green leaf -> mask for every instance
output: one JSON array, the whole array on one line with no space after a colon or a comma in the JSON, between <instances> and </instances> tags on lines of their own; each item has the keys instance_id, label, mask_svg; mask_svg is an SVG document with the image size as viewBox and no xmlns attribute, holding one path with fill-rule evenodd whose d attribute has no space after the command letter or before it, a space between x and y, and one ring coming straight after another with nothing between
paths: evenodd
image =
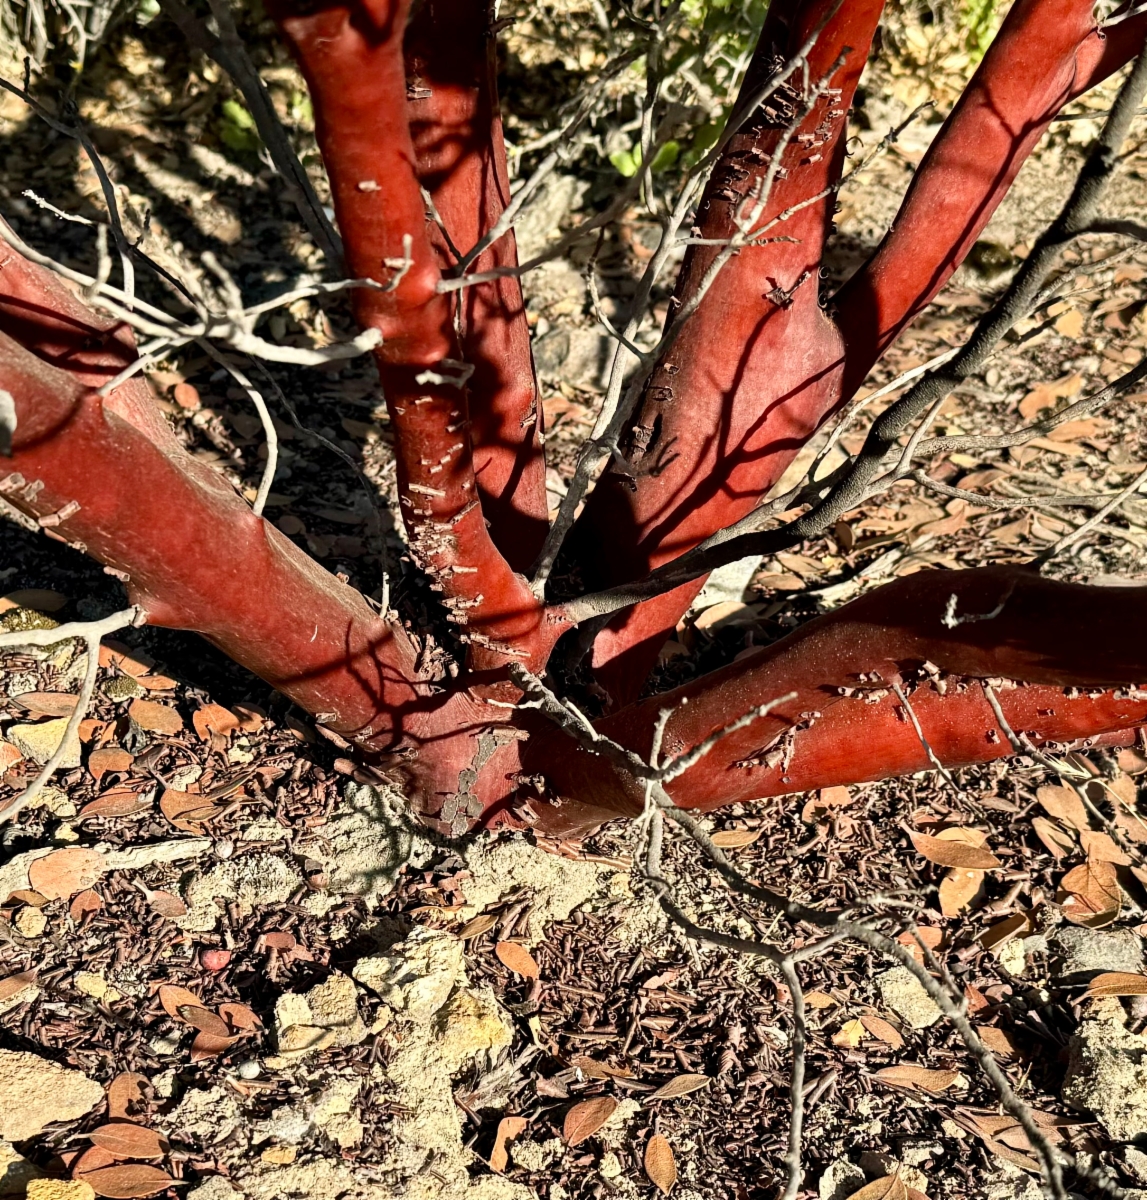
<instances>
[{"instance_id":1,"label":"green leaf","mask_svg":"<svg viewBox=\"0 0 1147 1200\"><path fill-rule=\"evenodd\" d=\"M221 104L222 118L219 124L219 134L221 139L230 149L242 152L257 151L261 145L254 118L251 113L236 100L230 99Z\"/></svg>"},{"instance_id":2,"label":"green leaf","mask_svg":"<svg viewBox=\"0 0 1147 1200\"><path fill-rule=\"evenodd\" d=\"M636 174L640 166L640 148L636 147L634 151L616 151L609 156L612 164L623 177L630 178Z\"/></svg>"}]
</instances>

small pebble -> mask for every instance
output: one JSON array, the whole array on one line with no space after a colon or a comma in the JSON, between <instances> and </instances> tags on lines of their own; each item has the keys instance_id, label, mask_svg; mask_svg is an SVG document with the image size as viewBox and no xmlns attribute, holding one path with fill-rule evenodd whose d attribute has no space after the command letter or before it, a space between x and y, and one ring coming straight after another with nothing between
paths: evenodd
<instances>
[{"instance_id":1,"label":"small pebble","mask_svg":"<svg viewBox=\"0 0 1147 1200\"><path fill-rule=\"evenodd\" d=\"M261 1067L258 1061L254 1059L250 1059L244 1061L238 1065L237 1072L240 1078L247 1080L253 1080L259 1077L261 1073Z\"/></svg>"},{"instance_id":2,"label":"small pebble","mask_svg":"<svg viewBox=\"0 0 1147 1200\"><path fill-rule=\"evenodd\" d=\"M219 949L202 950L200 957L203 967L211 971L218 971L224 969L230 962L232 955L231 950Z\"/></svg>"},{"instance_id":3,"label":"small pebble","mask_svg":"<svg viewBox=\"0 0 1147 1200\"><path fill-rule=\"evenodd\" d=\"M234 842L229 839L218 839L214 844L214 852L219 859L226 860L232 857L234 850Z\"/></svg>"},{"instance_id":4,"label":"small pebble","mask_svg":"<svg viewBox=\"0 0 1147 1200\"><path fill-rule=\"evenodd\" d=\"M25 938L37 938L43 934L47 926L47 917L40 909L30 906L24 906L17 913L14 922L17 929Z\"/></svg>"}]
</instances>

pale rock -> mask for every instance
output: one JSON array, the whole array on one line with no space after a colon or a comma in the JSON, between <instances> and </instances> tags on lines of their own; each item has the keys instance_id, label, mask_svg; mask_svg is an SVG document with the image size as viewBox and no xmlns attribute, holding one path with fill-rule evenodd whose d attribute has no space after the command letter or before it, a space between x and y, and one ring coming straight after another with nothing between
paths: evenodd
<instances>
[{"instance_id":1,"label":"pale rock","mask_svg":"<svg viewBox=\"0 0 1147 1200\"><path fill-rule=\"evenodd\" d=\"M78 808L68 796L59 788L45 785L40 791L32 807L44 807L51 815L61 818L71 818L77 814Z\"/></svg>"},{"instance_id":2,"label":"pale rock","mask_svg":"<svg viewBox=\"0 0 1147 1200\"><path fill-rule=\"evenodd\" d=\"M148 1048L158 1056L170 1056L179 1052L182 1040L178 1035L168 1034L166 1035L158 1035L148 1041Z\"/></svg>"},{"instance_id":3,"label":"pale rock","mask_svg":"<svg viewBox=\"0 0 1147 1200\"><path fill-rule=\"evenodd\" d=\"M1138 1183L1147 1184L1147 1154L1138 1148L1129 1146L1123 1149L1122 1156L1123 1165Z\"/></svg>"},{"instance_id":4,"label":"pale rock","mask_svg":"<svg viewBox=\"0 0 1147 1200\"><path fill-rule=\"evenodd\" d=\"M1023 974L1026 966L1026 959L1024 943L1019 939L1013 939L1008 941L995 952L998 961L1012 977L1018 977Z\"/></svg>"},{"instance_id":5,"label":"pale rock","mask_svg":"<svg viewBox=\"0 0 1147 1200\"><path fill-rule=\"evenodd\" d=\"M542 253L550 242L560 238L562 226L581 205L589 188L588 183L574 175L554 172L543 180L525 205L515 224L514 230L519 260L523 262Z\"/></svg>"},{"instance_id":6,"label":"pale rock","mask_svg":"<svg viewBox=\"0 0 1147 1200\"><path fill-rule=\"evenodd\" d=\"M19 1154L9 1142L0 1142L0 1196L24 1196L30 1182L40 1177L41 1170Z\"/></svg>"},{"instance_id":7,"label":"pale rock","mask_svg":"<svg viewBox=\"0 0 1147 1200\"><path fill-rule=\"evenodd\" d=\"M175 923L188 932L206 932L215 928L222 910L220 903L235 902L242 916L248 916L257 905L284 902L304 884L303 876L285 859L269 854L251 854L219 863L186 887L185 896L189 911L183 916L175 919Z\"/></svg>"},{"instance_id":8,"label":"pale rock","mask_svg":"<svg viewBox=\"0 0 1147 1200\"><path fill-rule=\"evenodd\" d=\"M365 1129L361 1120L354 1112L334 1115L324 1127L325 1132L336 1144L345 1149L354 1147L360 1144L365 1134Z\"/></svg>"},{"instance_id":9,"label":"pale rock","mask_svg":"<svg viewBox=\"0 0 1147 1200\"><path fill-rule=\"evenodd\" d=\"M1073 925L1065 925L1054 932L1048 940L1053 979L1085 980L1101 972L1140 973L1144 967L1143 940L1129 930L1111 931L1092 930Z\"/></svg>"},{"instance_id":10,"label":"pale rock","mask_svg":"<svg viewBox=\"0 0 1147 1200\"><path fill-rule=\"evenodd\" d=\"M67 1068L28 1052L0 1050L0 1137L13 1143L37 1136L50 1123L72 1120L84 1115L104 1098L103 1087L77 1070Z\"/></svg>"},{"instance_id":11,"label":"pale rock","mask_svg":"<svg viewBox=\"0 0 1147 1200\"><path fill-rule=\"evenodd\" d=\"M225 1177L218 1175L209 1178L191 1190L187 1196L187 1200L241 1200L242 1193L238 1192Z\"/></svg>"},{"instance_id":12,"label":"pale rock","mask_svg":"<svg viewBox=\"0 0 1147 1200\"><path fill-rule=\"evenodd\" d=\"M241 840L255 842L270 842L283 841L289 833L274 817L259 817L244 827L240 835Z\"/></svg>"},{"instance_id":13,"label":"pale rock","mask_svg":"<svg viewBox=\"0 0 1147 1200\"><path fill-rule=\"evenodd\" d=\"M845 1200L865 1185L866 1177L862 1169L848 1160L842 1158L833 1161L821 1176L818 1182L818 1200Z\"/></svg>"},{"instance_id":14,"label":"pale rock","mask_svg":"<svg viewBox=\"0 0 1147 1200\"><path fill-rule=\"evenodd\" d=\"M47 927L47 916L42 910L31 905L24 905L16 914L13 923L17 931L26 938L32 939L42 936Z\"/></svg>"},{"instance_id":15,"label":"pale rock","mask_svg":"<svg viewBox=\"0 0 1147 1200\"><path fill-rule=\"evenodd\" d=\"M604 1180L615 1180L624 1172L617 1154L612 1151L608 1151L603 1155L598 1167L598 1173Z\"/></svg>"},{"instance_id":16,"label":"pale rock","mask_svg":"<svg viewBox=\"0 0 1147 1200\"><path fill-rule=\"evenodd\" d=\"M526 1140L512 1142L509 1147L510 1156L514 1164L528 1171L537 1172L545 1170L563 1156L565 1147L561 1139L555 1137L540 1143Z\"/></svg>"},{"instance_id":17,"label":"pale rock","mask_svg":"<svg viewBox=\"0 0 1147 1200\"><path fill-rule=\"evenodd\" d=\"M435 1022L437 1045L448 1070L455 1073L467 1061L479 1055L510 1045L513 1037L513 1028L507 1016L489 988L474 989L460 988L438 1014Z\"/></svg>"},{"instance_id":18,"label":"pale rock","mask_svg":"<svg viewBox=\"0 0 1147 1200\"><path fill-rule=\"evenodd\" d=\"M74 976L73 983L77 990L97 1000L113 1003L123 998L122 993L107 981L103 975L97 973L80 971Z\"/></svg>"},{"instance_id":19,"label":"pale rock","mask_svg":"<svg viewBox=\"0 0 1147 1200\"><path fill-rule=\"evenodd\" d=\"M275 1010L275 1029L278 1049L281 1056L294 1058L332 1046L352 1046L363 1041L368 1032L358 1013L356 989L352 980L340 972L334 972L330 977L304 994L286 993L278 998Z\"/></svg>"},{"instance_id":20,"label":"pale rock","mask_svg":"<svg viewBox=\"0 0 1147 1200\"><path fill-rule=\"evenodd\" d=\"M164 1128L175 1132L181 1140L190 1140L207 1148L226 1139L245 1123L243 1114L233 1093L221 1085L207 1089L192 1089L187 1091L179 1103L164 1119Z\"/></svg>"},{"instance_id":21,"label":"pale rock","mask_svg":"<svg viewBox=\"0 0 1147 1200\"><path fill-rule=\"evenodd\" d=\"M26 1193L27 1200L94 1200L96 1194L91 1184L81 1180L71 1180L40 1178L29 1181Z\"/></svg>"},{"instance_id":22,"label":"pale rock","mask_svg":"<svg viewBox=\"0 0 1147 1200\"><path fill-rule=\"evenodd\" d=\"M0 1001L0 1015L23 1004L32 1002L41 995L41 990L34 982L30 982L26 987Z\"/></svg>"},{"instance_id":23,"label":"pale rock","mask_svg":"<svg viewBox=\"0 0 1147 1200\"><path fill-rule=\"evenodd\" d=\"M608 382L609 367L617 342L601 327L566 327L556 328L534 342L535 361L539 375L544 378L564 382L576 388L591 391L603 390Z\"/></svg>"},{"instance_id":24,"label":"pale rock","mask_svg":"<svg viewBox=\"0 0 1147 1200\"><path fill-rule=\"evenodd\" d=\"M639 1102L631 1098L625 1098L618 1103L617 1107L596 1134L606 1148L619 1148L625 1144L628 1139L630 1123L641 1110Z\"/></svg>"},{"instance_id":25,"label":"pale rock","mask_svg":"<svg viewBox=\"0 0 1147 1200\"><path fill-rule=\"evenodd\" d=\"M914 1029L921 1029L931 1027L943 1014L913 974L903 965L881 973L876 979L883 1003Z\"/></svg>"},{"instance_id":26,"label":"pale rock","mask_svg":"<svg viewBox=\"0 0 1147 1200\"><path fill-rule=\"evenodd\" d=\"M1044 1193L1038 1182L1021 1169L1004 1162L994 1162L994 1173L983 1180L979 1200L1044 1200Z\"/></svg>"},{"instance_id":27,"label":"pale rock","mask_svg":"<svg viewBox=\"0 0 1147 1200\"><path fill-rule=\"evenodd\" d=\"M74 844L80 840L80 834L72 825L65 822L60 822L52 832L52 840L57 845L69 845Z\"/></svg>"},{"instance_id":28,"label":"pale rock","mask_svg":"<svg viewBox=\"0 0 1147 1200\"><path fill-rule=\"evenodd\" d=\"M4 736L26 757L41 765L47 763L63 738L69 719L62 717L35 724L11 725ZM80 746L78 737L69 751L65 754L60 766L65 769L79 767L81 763Z\"/></svg>"},{"instance_id":29,"label":"pale rock","mask_svg":"<svg viewBox=\"0 0 1147 1200\"><path fill-rule=\"evenodd\" d=\"M397 1013L415 1022L425 1024L431 1020L446 1001L463 971L463 943L453 934L420 926L387 954L360 959L353 969L353 978L375 993Z\"/></svg>"},{"instance_id":30,"label":"pale rock","mask_svg":"<svg viewBox=\"0 0 1147 1200\"><path fill-rule=\"evenodd\" d=\"M756 598L747 594L752 579L761 565L760 556L751 556L720 566L710 573L703 588L690 607L693 612L715 604L725 602L737 602Z\"/></svg>"},{"instance_id":31,"label":"pale rock","mask_svg":"<svg viewBox=\"0 0 1147 1200\"><path fill-rule=\"evenodd\" d=\"M1090 1019L1082 1021L1069 1044L1069 1064L1062 1091L1063 1099L1074 1108L1093 1113L1110 1138L1124 1143L1147 1133L1147 1038L1130 1032L1115 1019Z\"/></svg>"}]
</instances>

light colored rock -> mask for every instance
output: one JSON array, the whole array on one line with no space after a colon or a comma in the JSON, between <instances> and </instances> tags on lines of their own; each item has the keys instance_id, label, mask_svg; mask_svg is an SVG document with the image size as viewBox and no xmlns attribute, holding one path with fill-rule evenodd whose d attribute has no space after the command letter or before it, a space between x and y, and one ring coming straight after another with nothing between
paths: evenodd
<instances>
[{"instance_id":1,"label":"light colored rock","mask_svg":"<svg viewBox=\"0 0 1147 1200\"><path fill-rule=\"evenodd\" d=\"M549 243L560 238L563 224L567 223L582 203L589 188L588 183L573 175L555 172L546 177L529 199L515 223L514 229L519 260L524 262L544 251Z\"/></svg>"},{"instance_id":2,"label":"light colored rock","mask_svg":"<svg viewBox=\"0 0 1147 1200\"><path fill-rule=\"evenodd\" d=\"M1130 1032L1115 1019L1089 1019L1082 1021L1069 1045L1069 1063L1061 1096L1072 1107L1093 1113L1110 1138L1119 1142L1130 1141L1147 1133L1147 1038Z\"/></svg>"},{"instance_id":3,"label":"light colored rock","mask_svg":"<svg viewBox=\"0 0 1147 1200\"><path fill-rule=\"evenodd\" d=\"M47 916L42 910L31 905L24 905L16 914L13 923L18 932L26 938L37 938L44 934L47 927Z\"/></svg>"},{"instance_id":4,"label":"light colored rock","mask_svg":"<svg viewBox=\"0 0 1147 1200\"><path fill-rule=\"evenodd\" d=\"M1143 941L1129 930L1113 931L1092 930L1073 925L1065 925L1055 931L1048 941L1053 978L1079 980L1088 978L1097 973L1110 971L1140 973L1144 964Z\"/></svg>"},{"instance_id":5,"label":"light colored rock","mask_svg":"<svg viewBox=\"0 0 1147 1200\"><path fill-rule=\"evenodd\" d=\"M206 932L215 928L222 910L219 902L236 902L243 916L250 914L257 905L285 902L304 882L302 875L285 859L269 854L251 854L222 862L188 885L184 895L190 911L182 917L176 918L176 924L191 932Z\"/></svg>"},{"instance_id":6,"label":"light colored rock","mask_svg":"<svg viewBox=\"0 0 1147 1200\"><path fill-rule=\"evenodd\" d=\"M1022 1170L1007 1163L996 1162L994 1173L983 1180L982 1200L1043 1200L1044 1193L1038 1182Z\"/></svg>"},{"instance_id":7,"label":"light colored rock","mask_svg":"<svg viewBox=\"0 0 1147 1200\"><path fill-rule=\"evenodd\" d=\"M534 343L535 360L539 375L545 378L562 381L574 387L592 391L602 390L606 387L614 349L617 344L603 328L574 326L554 329Z\"/></svg>"},{"instance_id":8,"label":"light colored rock","mask_svg":"<svg viewBox=\"0 0 1147 1200\"><path fill-rule=\"evenodd\" d=\"M34 724L11 725L6 731L6 738L26 757L41 765L46 763L60 744L68 723L68 718L62 717ZM63 768L75 768L81 765L80 745L78 737L60 764Z\"/></svg>"},{"instance_id":9,"label":"light colored rock","mask_svg":"<svg viewBox=\"0 0 1147 1200\"><path fill-rule=\"evenodd\" d=\"M514 1164L532 1172L538 1172L546 1169L563 1156L566 1147L560 1138L552 1138L540 1143L526 1140L512 1142L509 1147L510 1155Z\"/></svg>"},{"instance_id":10,"label":"light colored rock","mask_svg":"<svg viewBox=\"0 0 1147 1200\"><path fill-rule=\"evenodd\" d=\"M187 1200L240 1200L241 1193L237 1191L227 1179L222 1176L212 1176L191 1190L187 1196Z\"/></svg>"},{"instance_id":11,"label":"light colored rock","mask_svg":"<svg viewBox=\"0 0 1147 1200\"><path fill-rule=\"evenodd\" d=\"M26 1193L27 1200L94 1200L96 1194L91 1184L81 1180L70 1180L39 1178L31 1181L28 1185Z\"/></svg>"},{"instance_id":12,"label":"light colored rock","mask_svg":"<svg viewBox=\"0 0 1147 1200\"><path fill-rule=\"evenodd\" d=\"M609 1151L604 1154L598 1166L598 1173L604 1180L615 1180L624 1173L621 1163L616 1153Z\"/></svg>"},{"instance_id":13,"label":"light colored rock","mask_svg":"<svg viewBox=\"0 0 1147 1200\"><path fill-rule=\"evenodd\" d=\"M190 1140L207 1148L225 1140L244 1124L243 1115L233 1092L221 1086L208 1089L193 1089L186 1092L180 1102L164 1120L164 1128L177 1134L181 1140Z\"/></svg>"},{"instance_id":14,"label":"light colored rock","mask_svg":"<svg viewBox=\"0 0 1147 1200\"><path fill-rule=\"evenodd\" d=\"M95 999L112 1003L123 998L121 992L109 983L103 975L97 973L80 971L74 976L73 983L77 990Z\"/></svg>"},{"instance_id":15,"label":"light colored rock","mask_svg":"<svg viewBox=\"0 0 1147 1200\"><path fill-rule=\"evenodd\" d=\"M818 1182L818 1200L845 1200L865 1185L866 1178L864 1170L842 1157L830 1163Z\"/></svg>"},{"instance_id":16,"label":"light colored rock","mask_svg":"<svg viewBox=\"0 0 1147 1200\"><path fill-rule=\"evenodd\" d=\"M19 1154L9 1142L0 1142L0 1196L24 1196L29 1183L41 1176L41 1170Z\"/></svg>"},{"instance_id":17,"label":"light colored rock","mask_svg":"<svg viewBox=\"0 0 1147 1200\"><path fill-rule=\"evenodd\" d=\"M336 972L304 994L286 993L277 1000L275 1011L275 1031L280 1056L299 1057L330 1046L348 1046L360 1043L368 1032L357 1011L357 992L351 979L340 972Z\"/></svg>"},{"instance_id":18,"label":"light colored rock","mask_svg":"<svg viewBox=\"0 0 1147 1200\"><path fill-rule=\"evenodd\" d=\"M42 990L34 983L29 983L26 987L6 998L0 1002L0 1015L23 1004L32 1002L40 996Z\"/></svg>"},{"instance_id":19,"label":"light colored rock","mask_svg":"<svg viewBox=\"0 0 1147 1200\"><path fill-rule=\"evenodd\" d=\"M456 992L438 1014L435 1024L437 1028L437 1044L449 1071L456 1072L467 1061L481 1054L510 1045L513 1037L513 1027L501 1006L488 988L474 990L463 988Z\"/></svg>"},{"instance_id":20,"label":"light colored rock","mask_svg":"<svg viewBox=\"0 0 1147 1200\"><path fill-rule=\"evenodd\" d=\"M900 966L881 973L876 979L883 1003L915 1029L929 1028L942 1016L940 1010L928 995L923 986L906 967Z\"/></svg>"},{"instance_id":21,"label":"light colored rock","mask_svg":"<svg viewBox=\"0 0 1147 1200\"><path fill-rule=\"evenodd\" d=\"M725 602L739 602L746 599L746 593L752 578L760 566L761 560L759 556L750 556L719 567L710 573L702 590L694 601L691 608L696 611L715 604Z\"/></svg>"},{"instance_id":22,"label":"light colored rock","mask_svg":"<svg viewBox=\"0 0 1147 1200\"><path fill-rule=\"evenodd\" d=\"M420 1023L429 1022L448 999L463 971L463 943L451 933L419 926L415 928L406 940L394 946L388 954L360 959L352 970L353 978L375 993L398 1014Z\"/></svg>"},{"instance_id":23,"label":"light colored rock","mask_svg":"<svg viewBox=\"0 0 1147 1200\"><path fill-rule=\"evenodd\" d=\"M80 1071L64 1067L31 1053L0 1050L0 1139L17 1142L36 1136L50 1123L75 1119L84 1115L104 1098L103 1088Z\"/></svg>"},{"instance_id":24,"label":"light colored rock","mask_svg":"<svg viewBox=\"0 0 1147 1200\"><path fill-rule=\"evenodd\" d=\"M1123 1165L1136 1181L1143 1184L1147 1184L1147 1154L1135 1147L1125 1147L1122 1152Z\"/></svg>"}]
</instances>

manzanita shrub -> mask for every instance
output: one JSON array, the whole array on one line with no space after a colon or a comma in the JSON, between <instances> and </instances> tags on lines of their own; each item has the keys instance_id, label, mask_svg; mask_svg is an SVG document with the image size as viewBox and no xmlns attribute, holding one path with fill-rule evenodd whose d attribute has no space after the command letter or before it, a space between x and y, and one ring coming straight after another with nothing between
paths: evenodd
<instances>
[{"instance_id":1,"label":"manzanita shrub","mask_svg":"<svg viewBox=\"0 0 1147 1200\"><path fill-rule=\"evenodd\" d=\"M401 787L416 815L446 834L505 819L565 837L642 809L644 784L521 700L556 650L586 652L610 708L594 727L641 757L681 754L760 705L775 706L726 737L667 785L676 804L696 808L927 769L931 753L951 767L1012 753L1011 731L1035 744L1131 740L1147 718L1147 588L1094 588L1051 581L1024 567L922 572L887 585L672 693L638 699L660 648L722 554L720 546L674 573L665 566L752 513L806 441L852 397L872 366L955 272L1052 119L1064 105L1140 55L1147 15L1095 13L1092 0L1018 0L918 169L895 222L875 253L826 304L819 272L844 162L848 112L882 12L881 0L774 0L696 212L669 313L677 333L636 376L636 402L605 455L612 458L566 537L548 524L540 408L512 231L494 229L511 199L499 118L491 10L475 0L273 0L269 11L305 75L349 277L378 281L352 292L357 322L381 336L373 352L393 432L402 520L412 558L443 602L464 660L452 676L426 667L425 630L409 630L308 558L213 471L180 448L141 375L99 394L138 354L128 325L95 312L53 273L3 244L0 269L1 493L49 531L115 570L152 624L194 630L297 702ZM560 551L564 580L581 579L585 596L556 595L549 577ZM484 281L457 288L459 259L494 230L498 233L464 269ZM726 540L730 559L759 546L751 537Z\"/></svg>"}]
</instances>

